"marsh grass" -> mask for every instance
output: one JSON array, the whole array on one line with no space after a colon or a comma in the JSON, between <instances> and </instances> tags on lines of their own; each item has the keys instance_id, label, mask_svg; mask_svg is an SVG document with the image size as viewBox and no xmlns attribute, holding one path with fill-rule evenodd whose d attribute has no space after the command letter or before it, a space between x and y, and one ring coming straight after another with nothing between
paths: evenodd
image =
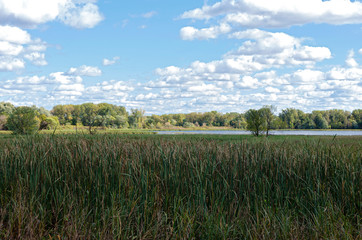
<instances>
[{"instance_id":1,"label":"marsh grass","mask_svg":"<svg viewBox=\"0 0 362 240\"><path fill-rule=\"evenodd\" d=\"M238 239L361 239L361 137L282 137L274 136L268 139L259 139L248 136L165 136L143 135L84 135L45 135L5 138L0 138L0 239Z\"/></svg>"}]
</instances>

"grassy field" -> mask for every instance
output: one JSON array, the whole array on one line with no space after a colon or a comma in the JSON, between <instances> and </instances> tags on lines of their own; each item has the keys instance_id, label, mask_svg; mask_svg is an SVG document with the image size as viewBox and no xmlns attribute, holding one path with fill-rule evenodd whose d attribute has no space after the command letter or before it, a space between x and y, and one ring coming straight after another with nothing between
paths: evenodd
<instances>
[{"instance_id":1,"label":"grassy field","mask_svg":"<svg viewBox=\"0 0 362 240\"><path fill-rule=\"evenodd\" d=\"M318 137L296 136L272 136L268 139L249 136L199 135L164 136L141 134L54 135L15 137L11 135L0 135L0 239L362 239L361 211L362 137Z\"/></svg>"}]
</instances>

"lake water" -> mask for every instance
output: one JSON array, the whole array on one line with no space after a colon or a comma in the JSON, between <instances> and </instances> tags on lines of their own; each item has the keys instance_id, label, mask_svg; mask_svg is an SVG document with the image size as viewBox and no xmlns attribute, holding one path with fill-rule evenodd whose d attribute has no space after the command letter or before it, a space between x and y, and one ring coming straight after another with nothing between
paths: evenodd
<instances>
[{"instance_id":1,"label":"lake water","mask_svg":"<svg viewBox=\"0 0 362 240\"><path fill-rule=\"evenodd\" d=\"M325 131L321 130L320 131L310 130L292 130L288 131L276 130L274 131L270 131L270 135L295 135L318 136L335 136L333 135L342 136L362 136L362 131L340 130ZM238 131L218 130L214 131L200 130L185 131L181 130L182 131L157 131L156 130L157 134L164 135L188 134L205 134L226 135L248 135L251 133L248 131Z\"/></svg>"}]
</instances>

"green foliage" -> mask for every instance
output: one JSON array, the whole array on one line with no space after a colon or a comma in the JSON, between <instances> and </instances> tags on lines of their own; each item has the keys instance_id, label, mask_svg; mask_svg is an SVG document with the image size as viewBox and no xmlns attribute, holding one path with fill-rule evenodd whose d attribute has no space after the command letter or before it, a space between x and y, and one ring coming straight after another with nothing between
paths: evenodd
<instances>
[{"instance_id":1,"label":"green foliage","mask_svg":"<svg viewBox=\"0 0 362 240\"><path fill-rule=\"evenodd\" d=\"M184 122L183 127L186 128L192 128L196 126L192 123L190 122Z\"/></svg>"},{"instance_id":2,"label":"green foliage","mask_svg":"<svg viewBox=\"0 0 362 240\"><path fill-rule=\"evenodd\" d=\"M0 102L0 115L8 116L15 110L15 106L13 104L6 102Z\"/></svg>"},{"instance_id":3,"label":"green foliage","mask_svg":"<svg viewBox=\"0 0 362 240\"><path fill-rule=\"evenodd\" d=\"M262 135L265 130L266 132L266 124L264 116L263 118L264 110L262 109L259 110L251 109L245 113L245 117L247 122L247 128L254 136L258 136Z\"/></svg>"},{"instance_id":4,"label":"green foliage","mask_svg":"<svg viewBox=\"0 0 362 240\"><path fill-rule=\"evenodd\" d=\"M321 113L319 113L315 116L314 120L317 129L326 129L328 128L328 124L327 120L323 117Z\"/></svg>"},{"instance_id":5,"label":"green foliage","mask_svg":"<svg viewBox=\"0 0 362 240\"><path fill-rule=\"evenodd\" d=\"M145 121L145 115L144 117L145 111L142 109L131 109L131 115L130 113L128 120L129 118L129 123L132 128L143 128L143 125Z\"/></svg>"},{"instance_id":6,"label":"green foliage","mask_svg":"<svg viewBox=\"0 0 362 240\"><path fill-rule=\"evenodd\" d=\"M7 118L9 118L5 115L0 115L0 130L6 130L7 128L6 126L7 122Z\"/></svg>"},{"instance_id":7,"label":"green foliage","mask_svg":"<svg viewBox=\"0 0 362 240\"><path fill-rule=\"evenodd\" d=\"M145 116L145 111L141 109L132 109L129 115L124 107L105 103L96 104L90 103L86 103L81 105L58 105L54 107L51 113L59 119L60 124L64 125L68 124L77 125L80 121L85 126L89 126L93 127L100 126L110 128L156 128L168 128L174 126L190 126L186 122L191 123L195 126L228 127L243 129L247 128L247 122L243 113L232 112L223 114L216 111L204 112L205 113L194 112L186 114L169 114ZM261 111L265 122L264 129L268 135L270 129L312 129L324 127L335 129L341 129L362 128L362 117L361 110L356 110L352 113L338 109L323 111L313 111L313 113L305 113L298 109L291 108L283 109L279 116L274 115L276 111L275 106L264 106ZM91 108L94 113L88 115ZM323 120L318 116L319 112L322 116ZM37 110L41 115L41 108ZM319 121L317 127L315 120Z\"/></svg>"},{"instance_id":8,"label":"green foliage","mask_svg":"<svg viewBox=\"0 0 362 240\"><path fill-rule=\"evenodd\" d=\"M37 114L35 110L33 108L29 107L17 107L10 115L7 120L7 125L9 129L13 131L14 134L32 134L38 131L40 122L38 118L37 119Z\"/></svg>"},{"instance_id":9,"label":"green foliage","mask_svg":"<svg viewBox=\"0 0 362 240\"><path fill-rule=\"evenodd\" d=\"M352 114L353 117L358 126L358 128L362 129L362 109L357 109L353 111Z\"/></svg>"}]
</instances>

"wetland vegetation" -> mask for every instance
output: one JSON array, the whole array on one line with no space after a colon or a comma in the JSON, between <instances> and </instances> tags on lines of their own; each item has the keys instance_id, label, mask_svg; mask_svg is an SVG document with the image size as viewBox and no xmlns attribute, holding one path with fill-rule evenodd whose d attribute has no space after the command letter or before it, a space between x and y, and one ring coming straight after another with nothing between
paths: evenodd
<instances>
[{"instance_id":1,"label":"wetland vegetation","mask_svg":"<svg viewBox=\"0 0 362 240\"><path fill-rule=\"evenodd\" d=\"M78 135L47 135L24 136L0 135L0 239L216 239L361 239L361 136L346 137L277 136L263 137L241 136L189 135L175 136L112 134Z\"/></svg>"}]
</instances>

